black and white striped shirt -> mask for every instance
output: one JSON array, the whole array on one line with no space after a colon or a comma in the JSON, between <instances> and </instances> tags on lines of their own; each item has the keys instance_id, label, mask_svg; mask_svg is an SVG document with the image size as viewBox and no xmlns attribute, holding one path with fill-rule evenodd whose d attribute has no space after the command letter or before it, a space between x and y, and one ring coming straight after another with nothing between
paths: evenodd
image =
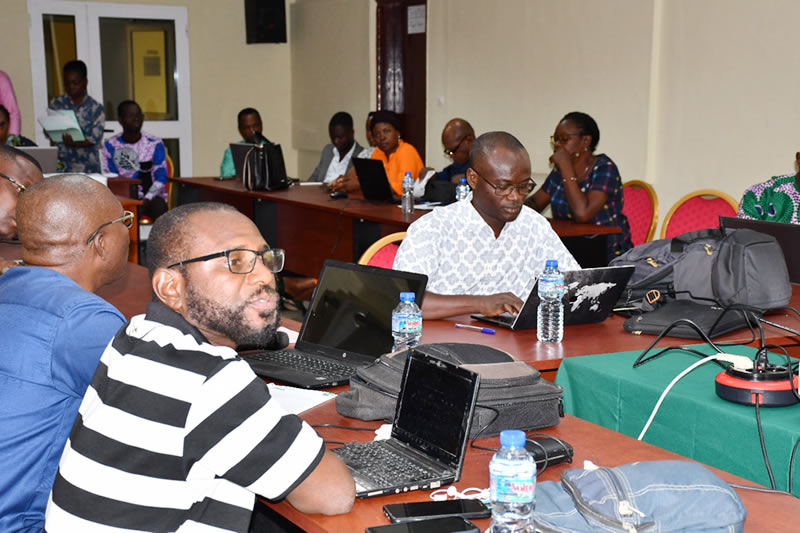
<instances>
[{"instance_id":1,"label":"black and white striped shirt","mask_svg":"<svg viewBox=\"0 0 800 533\"><path fill-rule=\"evenodd\" d=\"M200 332L173 311L160 303L150 303L146 315L136 316L123 327L103 354L96 373L85 396L63 454L46 513L46 529L49 533L109 531L200 531L204 532L247 531L256 493L269 499L281 499L299 484L318 464L324 451L322 440L312 428L271 401L266 386L230 348L210 345Z\"/></svg>"}]
</instances>

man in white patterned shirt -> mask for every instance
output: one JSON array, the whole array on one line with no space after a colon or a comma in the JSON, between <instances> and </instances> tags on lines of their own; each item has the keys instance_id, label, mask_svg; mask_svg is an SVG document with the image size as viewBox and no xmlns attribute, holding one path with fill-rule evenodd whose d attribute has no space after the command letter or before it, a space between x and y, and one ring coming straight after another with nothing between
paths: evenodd
<instances>
[{"instance_id":1,"label":"man in white patterned shirt","mask_svg":"<svg viewBox=\"0 0 800 533\"><path fill-rule=\"evenodd\" d=\"M398 251L394 264L395 269L426 274L429 279L423 306L424 318L434 319L478 312L490 316L508 312L516 315L548 259L557 259L561 270L579 270L580 266L563 244L546 219L522 203L535 184L531 179L531 165L527 149L512 135L505 132L489 132L477 138L470 149L470 166L465 173L473 192L469 198L435 210L412 224Z\"/></svg>"}]
</instances>

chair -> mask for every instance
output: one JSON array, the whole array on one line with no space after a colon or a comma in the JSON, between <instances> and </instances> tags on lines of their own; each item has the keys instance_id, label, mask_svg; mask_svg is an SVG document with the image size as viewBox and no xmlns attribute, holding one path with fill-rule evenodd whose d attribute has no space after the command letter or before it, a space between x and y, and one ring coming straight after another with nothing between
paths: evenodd
<instances>
[{"instance_id":1,"label":"chair","mask_svg":"<svg viewBox=\"0 0 800 533\"><path fill-rule=\"evenodd\" d=\"M712 189L702 189L685 195L671 207L664 220L661 231L661 238L671 238L686 232L702 229L719 227L719 216L737 216L738 202L726 193Z\"/></svg>"},{"instance_id":2,"label":"chair","mask_svg":"<svg viewBox=\"0 0 800 533\"><path fill-rule=\"evenodd\" d=\"M167 203L169 210L177 206L177 191L173 183L167 181L168 198ZM168 153L165 153L166 158L167 170L167 177L170 178L174 177L174 164L171 158Z\"/></svg>"},{"instance_id":3,"label":"chair","mask_svg":"<svg viewBox=\"0 0 800 533\"><path fill-rule=\"evenodd\" d=\"M377 266L384 268L392 268L395 256L399 247L399 243L404 239L406 232L397 232L386 236L373 243L361 256L358 261L358 264L363 265Z\"/></svg>"},{"instance_id":4,"label":"chair","mask_svg":"<svg viewBox=\"0 0 800 533\"><path fill-rule=\"evenodd\" d=\"M652 185L640 180L632 180L623 184L623 195L624 199L623 212L629 222L632 241L635 246L652 240L655 234L658 218L658 201L656 193Z\"/></svg>"}]
</instances>

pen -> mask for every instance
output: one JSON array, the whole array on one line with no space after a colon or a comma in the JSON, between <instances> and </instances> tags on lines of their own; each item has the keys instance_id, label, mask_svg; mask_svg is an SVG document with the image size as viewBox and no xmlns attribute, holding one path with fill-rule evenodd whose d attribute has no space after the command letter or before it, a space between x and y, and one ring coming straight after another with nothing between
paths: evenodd
<instances>
[{"instance_id":1,"label":"pen","mask_svg":"<svg viewBox=\"0 0 800 533\"><path fill-rule=\"evenodd\" d=\"M488 334L495 334L496 332L494 329L490 328L475 326L457 323L455 323L455 328L463 328L476 330Z\"/></svg>"}]
</instances>

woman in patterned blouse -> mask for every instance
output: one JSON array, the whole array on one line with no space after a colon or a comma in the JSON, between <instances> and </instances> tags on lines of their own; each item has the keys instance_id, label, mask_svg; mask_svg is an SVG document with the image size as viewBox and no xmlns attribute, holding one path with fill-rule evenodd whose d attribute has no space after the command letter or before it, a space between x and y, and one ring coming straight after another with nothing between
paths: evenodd
<instances>
[{"instance_id":1,"label":"woman in patterned blouse","mask_svg":"<svg viewBox=\"0 0 800 533\"><path fill-rule=\"evenodd\" d=\"M587 223L620 226L621 234L608 235L608 261L632 247L629 224L622 210L623 205L622 180L615 164L607 155L594 153L600 138L599 128L593 117L581 112L571 112L564 116L558 124L552 138L553 154L550 158L553 168L543 185L526 203L539 212L551 204L552 217Z\"/></svg>"}]
</instances>

